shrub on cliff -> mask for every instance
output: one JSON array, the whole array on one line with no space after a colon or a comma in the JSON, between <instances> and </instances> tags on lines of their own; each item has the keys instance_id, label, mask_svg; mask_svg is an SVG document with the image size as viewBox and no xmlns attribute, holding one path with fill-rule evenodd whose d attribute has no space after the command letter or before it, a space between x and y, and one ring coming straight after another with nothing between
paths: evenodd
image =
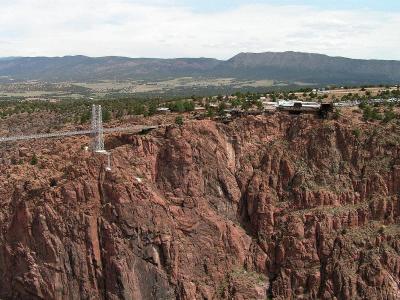
<instances>
[{"instance_id":1,"label":"shrub on cliff","mask_svg":"<svg viewBox=\"0 0 400 300\"><path fill-rule=\"evenodd\" d=\"M177 116L175 119L175 124L179 125L179 126L183 125L184 121L183 122L183 117L181 116Z\"/></svg>"},{"instance_id":2,"label":"shrub on cliff","mask_svg":"<svg viewBox=\"0 0 400 300\"><path fill-rule=\"evenodd\" d=\"M33 165L37 165L38 161L38 160L35 154L34 154L32 158L31 159L30 164Z\"/></svg>"},{"instance_id":3,"label":"shrub on cliff","mask_svg":"<svg viewBox=\"0 0 400 300\"><path fill-rule=\"evenodd\" d=\"M372 120L382 120L383 118L382 114L380 113L378 108L374 108L373 110L372 108L372 112L371 116Z\"/></svg>"},{"instance_id":4,"label":"shrub on cliff","mask_svg":"<svg viewBox=\"0 0 400 300\"><path fill-rule=\"evenodd\" d=\"M57 185L57 180L54 178L53 177L50 181L50 187L56 187Z\"/></svg>"},{"instance_id":5,"label":"shrub on cliff","mask_svg":"<svg viewBox=\"0 0 400 300\"><path fill-rule=\"evenodd\" d=\"M390 110L385 110L384 115L383 122L387 123L396 118L396 114L394 113L392 109L388 109Z\"/></svg>"},{"instance_id":6,"label":"shrub on cliff","mask_svg":"<svg viewBox=\"0 0 400 300\"><path fill-rule=\"evenodd\" d=\"M333 115L333 119L338 120L340 118L341 114L341 110L337 108L336 108Z\"/></svg>"},{"instance_id":7,"label":"shrub on cliff","mask_svg":"<svg viewBox=\"0 0 400 300\"><path fill-rule=\"evenodd\" d=\"M358 138L361 136L361 132L360 129L357 128L352 131L354 132L352 132L355 137Z\"/></svg>"},{"instance_id":8,"label":"shrub on cliff","mask_svg":"<svg viewBox=\"0 0 400 300\"><path fill-rule=\"evenodd\" d=\"M378 108L374 107L373 109L370 105L366 105L362 107L363 111L363 117L365 121L380 120L384 119L383 118L382 114L380 113ZM361 109L361 106L360 107Z\"/></svg>"}]
</instances>

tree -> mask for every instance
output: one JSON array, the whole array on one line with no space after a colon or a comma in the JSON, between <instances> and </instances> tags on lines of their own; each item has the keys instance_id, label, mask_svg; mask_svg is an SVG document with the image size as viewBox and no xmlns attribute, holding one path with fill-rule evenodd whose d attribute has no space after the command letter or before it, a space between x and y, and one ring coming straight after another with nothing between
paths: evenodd
<instances>
[{"instance_id":1,"label":"tree","mask_svg":"<svg viewBox=\"0 0 400 300\"><path fill-rule=\"evenodd\" d=\"M107 123L108 122L111 120L111 114L108 110L103 108L102 111L102 118L103 122Z\"/></svg>"},{"instance_id":2,"label":"tree","mask_svg":"<svg viewBox=\"0 0 400 300\"><path fill-rule=\"evenodd\" d=\"M373 108L372 110L372 114L371 116L372 120L382 120L383 118L381 114L378 109L379 108Z\"/></svg>"},{"instance_id":3,"label":"tree","mask_svg":"<svg viewBox=\"0 0 400 300\"><path fill-rule=\"evenodd\" d=\"M182 126L184 122L183 119L183 117L181 116L177 116L175 119L175 124L180 125L178 126Z\"/></svg>"},{"instance_id":4,"label":"tree","mask_svg":"<svg viewBox=\"0 0 400 300\"><path fill-rule=\"evenodd\" d=\"M238 98L231 100L231 103L232 107L236 107L234 108L240 107L241 103L241 100Z\"/></svg>"},{"instance_id":5,"label":"tree","mask_svg":"<svg viewBox=\"0 0 400 300\"><path fill-rule=\"evenodd\" d=\"M242 102L241 109L246 110L246 111L250 109L251 105L251 104L250 102L245 100L245 101Z\"/></svg>"},{"instance_id":6,"label":"tree","mask_svg":"<svg viewBox=\"0 0 400 300\"><path fill-rule=\"evenodd\" d=\"M255 103L258 109L261 110L263 109L263 103L260 101L258 99Z\"/></svg>"},{"instance_id":7,"label":"tree","mask_svg":"<svg viewBox=\"0 0 400 300\"><path fill-rule=\"evenodd\" d=\"M214 117L214 113L215 114L213 109L211 108L213 107L208 106L207 111L207 116L211 118Z\"/></svg>"},{"instance_id":8,"label":"tree","mask_svg":"<svg viewBox=\"0 0 400 300\"><path fill-rule=\"evenodd\" d=\"M80 124L84 124L87 123L90 119L90 112L88 111L86 112L85 112L81 115L80 120Z\"/></svg>"},{"instance_id":9,"label":"tree","mask_svg":"<svg viewBox=\"0 0 400 300\"><path fill-rule=\"evenodd\" d=\"M364 120L368 121L371 120L382 120L383 118L382 114L380 113L378 108L373 108L369 105L365 105L364 107L363 105L363 116Z\"/></svg>"},{"instance_id":10,"label":"tree","mask_svg":"<svg viewBox=\"0 0 400 300\"><path fill-rule=\"evenodd\" d=\"M239 91L235 93L234 96L235 96L239 99L245 98L244 97L244 95Z\"/></svg>"},{"instance_id":11,"label":"tree","mask_svg":"<svg viewBox=\"0 0 400 300\"><path fill-rule=\"evenodd\" d=\"M226 107L226 104L223 102L221 102L218 107L218 115L220 116L224 116L226 115L225 111Z\"/></svg>"},{"instance_id":12,"label":"tree","mask_svg":"<svg viewBox=\"0 0 400 300\"><path fill-rule=\"evenodd\" d=\"M183 107L185 112L194 111L195 107L195 105L193 101L186 101L183 103Z\"/></svg>"},{"instance_id":13,"label":"tree","mask_svg":"<svg viewBox=\"0 0 400 300\"><path fill-rule=\"evenodd\" d=\"M360 105L360 108L363 109L363 116L364 120L368 121L369 120L371 119L372 115L372 110L370 106L365 104L363 105L361 105L362 104L364 103L361 103Z\"/></svg>"},{"instance_id":14,"label":"tree","mask_svg":"<svg viewBox=\"0 0 400 300\"><path fill-rule=\"evenodd\" d=\"M170 103L168 107L169 107L171 111L176 112L184 112L185 110L185 109L184 105L182 101L178 101Z\"/></svg>"},{"instance_id":15,"label":"tree","mask_svg":"<svg viewBox=\"0 0 400 300\"><path fill-rule=\"evenodd\" d=\"M145 109L144 105L140 104L136 104L138 105L135 105L133 109L133 113L136 115L143 115L145 111Z\"/></svg>"},{"instance_id":16,"label":"tree","mask_svg":"<svg viewBox=\"0 0 400 300\"><path fill-rule=\"evenodd\" d=\"M361 101L360 105L359 103L359 108L363 110L369 105L365 102L367 101Z\"/></svg>"},{"instance_id":17,"label":"tree","mask_svg":"<svg viewBox=\"0 0 400 300\"><path fill-rule=\"evenodd\" d=\"M148 107L148 115L150 116L154 115L157 111L157 104L154 101L150 102L150 103Z\"/></svg>"},{"instance_id":18,"label":"tree","mask_svg":"<svg viewBox=\"0 0 400 300\"><path fill-rule=\"evenodd\" d=\"M383 122L387 123L388 122L389 122L395 118L396 118L396 114L394 113L392 109L388 109L390 110L385 110L383 120Z\"/></svg>"}]
</instances>

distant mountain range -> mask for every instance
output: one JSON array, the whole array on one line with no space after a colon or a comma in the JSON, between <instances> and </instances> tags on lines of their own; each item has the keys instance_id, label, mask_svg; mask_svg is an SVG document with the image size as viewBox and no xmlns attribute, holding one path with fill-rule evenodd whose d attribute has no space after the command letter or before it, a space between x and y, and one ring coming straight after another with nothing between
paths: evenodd
<instances>
[{"instance_id":1,"label":"distant mountain range","mask_svg":"<svg viewBox=\"0 0 400 300\"><path fill-rule=\"evenodd\" d=\"M266 52L264 53L241 53L226 61L208 58L188 58L166 59L114 57L101 57L97 58L82 56L48 57L14 57L0 59L0 77L7 76L15 80L37 80L54 82L67 81L82 82L104 80L161 80L182 77L225 77L249 80L256 80L267 79L291 82L300 82L318 84L357 84L380 83L400 83L400 61L351 59L340 57L331 57L326 55L295 52Z\"/></svg>"}]
</instances>

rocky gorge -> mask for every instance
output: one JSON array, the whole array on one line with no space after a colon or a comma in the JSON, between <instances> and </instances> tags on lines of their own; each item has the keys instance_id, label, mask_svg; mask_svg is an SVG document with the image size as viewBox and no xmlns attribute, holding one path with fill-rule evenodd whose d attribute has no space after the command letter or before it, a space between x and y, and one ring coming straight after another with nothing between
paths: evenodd
<instances>
[{"instance_id":1,"label":"rocky gorge","mask_svg":"<svg viewBox=\"0 0 400 300\"><path fill-rule=\"evenodd\" d=\"M105 171L105 158L84 150L87 137L0 146L0 299L308 299L400 299L400 126L396 123L355 123L351 119L320 120L310 116L293 116L277 114L273 116L245 117L226 124L203 120L158 129L146 135L121 134L107 137L105 146L112 151L112 172ZM33 155L37 158L37 163L30 163Z\"/></svg>"}]
</instances>

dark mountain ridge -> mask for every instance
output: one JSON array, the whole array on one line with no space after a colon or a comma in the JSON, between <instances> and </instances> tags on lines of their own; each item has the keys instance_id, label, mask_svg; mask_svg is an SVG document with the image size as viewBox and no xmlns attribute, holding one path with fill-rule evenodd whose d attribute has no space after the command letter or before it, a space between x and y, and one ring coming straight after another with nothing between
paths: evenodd
<instances>
[{"instance_id":1,"label":"dark mountain ridge","mask_svg":"<svg viewBox=\"0 0 400 300\"><path fill-rule=\"evenodd\" d=\"M241 70L241 74L246 74L246 76L263 77L269 78L271 75L274 79L289 80L299 80L309 82L392 82L400 80L400 62L391 60L370 60L352 59L341 57L331 57L326 55L307 53L291 52L277 53L269 52L267 53L241 53L227 61L226 68L227 73L237 70Z\"/></svg>"},{"instance_id":2,"label":"dark mountain ridge","mask_svg":"<svg viewBox=\"0 0 400 300\"><path fill-rule=\"evenodd\" d=\"M136 58L118 57L103 57L95 58L84 56L67 56L63 57L24 57L0 61L0 76L8 76L18 80L80 81L103 80L116 78L121 80L128 79L160 79L168 77L193 76L198 75L205 70L210 69L219 63L217 60L201 58L195 59L191 58L173 59Z\"/></svg>"},{"instance_id":3,"label":"dark mountain ridge","mask_svg":"<svg viewBox=\"0 0 400 300\"><path fill-rule=\"evenodd\" d=\"M359 84L364 83L395 83L400 81L400 61L388 60L366 60L335 57L319 54L295 52L267 52L263 53L241 53L226 61L209 58L180 58L170 59L148 58L133 58L113 56L103 57L72 56L58 57L13 57L0 59L0 76L7 76L16 80L72 81L91 81L112 79L125 80L158 80L188 76L217 77L230 77L249 80L266 79L307 82L316 84L341 83Z\"/></svg>"}]
</instances>

